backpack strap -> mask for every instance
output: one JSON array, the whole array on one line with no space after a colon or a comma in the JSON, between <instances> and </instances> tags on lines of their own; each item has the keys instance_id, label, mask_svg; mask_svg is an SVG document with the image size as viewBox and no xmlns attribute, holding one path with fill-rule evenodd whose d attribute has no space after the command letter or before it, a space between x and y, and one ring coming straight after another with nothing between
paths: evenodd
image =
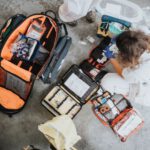
<instances>
[{"instance_id":1,"label":"backpack strap","mask_svg":"<svg viewBox=\"0 0 150 150\"><path fill-rule=\"evenodd\" d=\"M44 12L41 12L41 14L48 16L55 20L57 20L57 16L55 12L52 10L48 10Z\"/></svg>"},{"instance_id":2,"label":"backpack strap","mask_svg":"<svg viewBox=\"0 0 150 150\"><path fill-rule=\"evenodd\" d=\"M64 27L63 28L65 35L68 35L68 31L66 25L63 23L59 23L60 27Z\"/></svg>"},{"instance_id":3,"label":"backpack strap","mask_svg":"<svg viewBox=\"0 0 150 150\"><path fill-rule=\"evenodd\" d=\"M44 12L41 12L41 14L48 16L55 20L60 28L62 27L64 31L65 35L68 35L68 31L67 30L66 25L58 20L58 16L56 14L53 10L48 10Z\"/></svg>"}]
</instances>

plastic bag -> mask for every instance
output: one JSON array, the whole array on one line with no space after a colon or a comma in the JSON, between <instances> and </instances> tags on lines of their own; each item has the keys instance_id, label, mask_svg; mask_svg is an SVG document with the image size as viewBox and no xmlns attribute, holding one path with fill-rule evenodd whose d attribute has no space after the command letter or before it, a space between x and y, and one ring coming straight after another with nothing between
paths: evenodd
<instances>
[{"instance_id":1,"label":"plastic bag","mask_svg":"<svg viewBox=\"0 0 150 150\"><path fill-rule=\"evenodd\" d=\"M141 8L136 4L130 1L126 0L122 1L118 0L101 0L101 2L100 0L96 6L96 8L97 12L101 14L102 15L110 15L114 17L118 17L117 18L125 20L133 23L137 23L141 21L143 18L143 12Z\"/></svg>"}]
</instances>

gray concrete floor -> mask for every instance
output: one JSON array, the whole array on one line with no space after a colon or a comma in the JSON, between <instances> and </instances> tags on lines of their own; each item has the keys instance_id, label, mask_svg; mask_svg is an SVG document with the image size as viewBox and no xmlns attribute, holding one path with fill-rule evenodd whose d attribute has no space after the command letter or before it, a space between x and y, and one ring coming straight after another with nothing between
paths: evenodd
<instances>
[{"instance_id":1,"label":"gray concrete floor","mask_svg":"<svg viewBox=\"0 0 150 150\"><path fill-rule=\"evenodd\" d=\"M42 150L49 150L49 145L47 141L42 134L38 131L37 126L53 117L40 103L42 98L48 91L50 85L45 85L40 81L36 80L35 84L28 102L26 106L23 111L15 115L11 118L4 114L0 112L0 150L21 150L25 146L30 144L34 145ZM145 121L145 124L142 130L137 134L133 136L125 143L121 143L111 130L103 126L96 118L92 112L90 104L86 104L74 120L79 134L83 139L77 143L76 147L80 150L143 150L150 150L150 127L149 129L150 121L150 112L148 107L141 106L136 104L134 104L137 109L141 112ZM96 29L96 24L87 24L84 18L79 21L79 25L77 27L73 28L68 27L69 33L73 39L73 43L63 66L60 76L73 64L77 64L81 62L85 58L88 56L88 52L93 46L85 40L88 35L95 37ZM58 7L62 2L62 0L4 0L0 0L0 17L5 19L14 14L19 13L23 13L27 15L38 12L44 11L48 9L52 9L57 11ZM142 1L138 0L131 0L139 4L143 7L150 6L150 0L144 0ZM80 44L79 40L83 40L87 42L87 45Z\"/></svg>"}]
</instances>

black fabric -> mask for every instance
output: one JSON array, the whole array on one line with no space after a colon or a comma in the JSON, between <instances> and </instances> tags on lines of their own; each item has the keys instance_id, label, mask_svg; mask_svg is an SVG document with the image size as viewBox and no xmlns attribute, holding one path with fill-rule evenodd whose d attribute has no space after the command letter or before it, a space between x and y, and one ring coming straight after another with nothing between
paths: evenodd
<instances>
[{"instance_id":1,"label":"black fabric","mask_svg":"<svg viewBox=\"0 0 150 150\"><path fill-rule=\"evenodd\" d=\"M31 72L35 75L37 75L39 72L41 68L41 65L40 65L36 63L34 63L32 67L32 68Z\"/></svg>"},{"instance_id":2,"label":"black fabric","mask_svg":"<svg viewBox=\"0 0 150 150\"><path fill-rule=\"evenodd\" d=\"M97 69L94 65L91 64L93 63L89 63L88 60L84 60L80 65L79 67L81 68L83 72L95 81L97 82L101 82L100 81L107 72L108 71L103 70L99 69L101 70ZM98 72L94 74L91 73L91 71L92 71L95 70L95 72Z\"/></svg>"},{"instance_id":3,"label":"black fabric","mask_svg":"<svg viewBox=\"0 0 150 150\"><path fill-rule=\"evenodd\" d=\"M48 38L47 40L46 38L46 45L44 46L47 50L51 51L54 45L56 36L56 32L54 28L53 29L49 37Z\"/></svg>"},{"instance_id":4,"label":"black fabric","mask_svg":"<svg viewBox=\"0 0 150 150\"><path fill-rule=\"evenodd\" d=\"M11 60L12 63L16 65L18 65L18 64L20 60L20 59L14 56L13 56Z\"/></svg>"},{"instance_id":5,"label":"black fabric","mask_svg":"<svg viewBox=\"0 0 150 150\"><path fill-rule=\"evenodd\" d=\"M92 70L94 68L93 65L88 62L88 60L84 60L79 66L83 71L84 72L90 72L90 70Z\"/></svg>"},{"instance_id":6,"label":"black fabric","mask_svg":"<svg viewBox=\"0 0 150 150\"><path fill-rule=\"evenodd\" d=\"M23 61L20 67L26 70L30 70L29 69L32 65L33 63L25 61Z\"/></svg>"},{"instance_id":7,"label":"black fabric","mask_svg":"<svg viewBox=\"0 0 150 150\"><path fill-rule=\"evenodd\" d=\"M106 70L102 70L102 72L101 70L99 74L98 72L98 74L95 78L96 83L97 82L101 82L100 81L108 72Z\"/></svg>"},{"instance_id":8,"label":"black fabric","mask_svg":"<svg viewBox=\"0 0 150 150\"><path fill-rule=\"evenodd\" d=\"M103 55L102 54L104 49L110 44L111 40L111 38L109 37L107 37L103 39L98 46L95 47L92 51L90 55L90 57L94 58L95 60L103 58Z\"/></svg>"},{"instance_id":9,"label":"black fabric","mask_svg":"<svg viewBox=\"0 0 150 150\"><path fill-rule=\"evenodd\" d=\"M44 23L45 27L46 25L46 30L40 41L41 43L45 42L47 34L48 34L51 29L52 25L49 20L47 17Z\"/></svg>"}]
</instances>

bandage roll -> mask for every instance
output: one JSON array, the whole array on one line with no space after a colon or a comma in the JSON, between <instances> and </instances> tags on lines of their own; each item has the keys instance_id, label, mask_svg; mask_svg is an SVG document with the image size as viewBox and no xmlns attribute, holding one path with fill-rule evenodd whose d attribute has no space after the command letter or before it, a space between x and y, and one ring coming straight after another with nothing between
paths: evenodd
<instances>
[{"instance_id":1,"label":"bandage roll","mask_svg":"<svg viewBox=\"0 0 150 150\"><path fill-rule=\"evenodd\" d=\"M99 111L103 114L109 111L110 109L111 108L107 105L104 105L100 107Z\"/></svg>"}]
</instances>

